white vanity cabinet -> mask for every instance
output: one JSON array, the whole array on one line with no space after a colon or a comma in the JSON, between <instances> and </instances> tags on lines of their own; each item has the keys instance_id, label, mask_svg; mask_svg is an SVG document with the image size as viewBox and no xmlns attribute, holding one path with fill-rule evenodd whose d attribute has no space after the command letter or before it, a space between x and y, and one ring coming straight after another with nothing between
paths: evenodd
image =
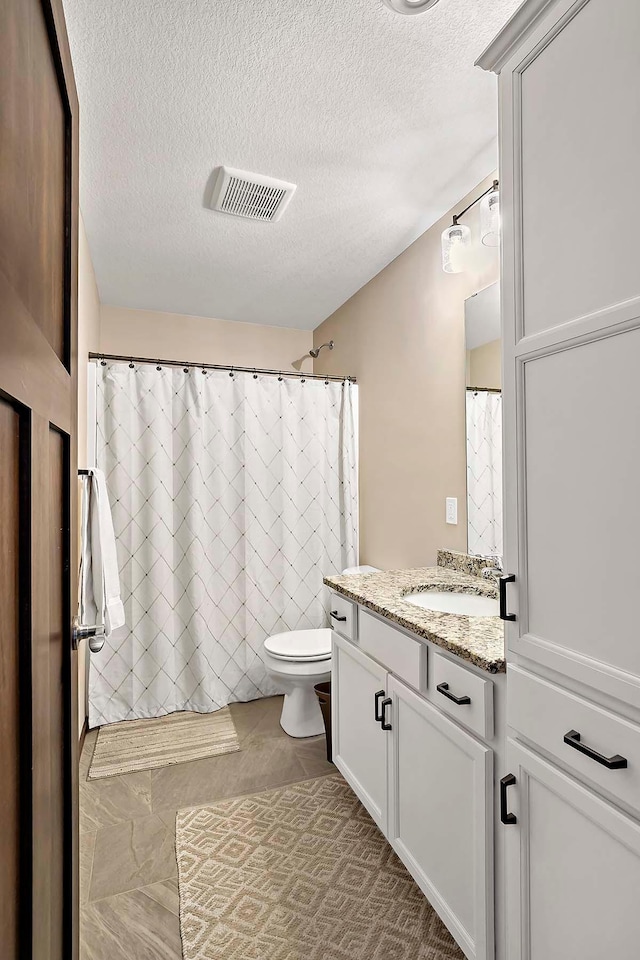
<instances>
[{"instance_id":1,"label":"white vanity cabinet","mask_svg":"<svg viewBox=\"0 0 640 960\"><path fill-rule=\"evenodd\" d=\"M387 775L388 738L376 717L381 716L382 702L387 696L387 670L358 650L354 645L334 632L332 652L332 721L333 761L382 831L386 835L388 806Z\"/></svg>"},{"instance_id":2,"label":"white vanity cabinet","mask_svg":"<svg viewBox=\"0 0 640 960\"><path fill-rule=\"evenodd\" d=\"M506 757L518 785L508 791L509 813L516 821L505 829L507 851L509 910L507 957L511 960L605 960L636 960L640 954L640 824L523 745L510 739Z\"/></svg>"},{"instance_id":3,"label":"white vanity cabinet","mask_svg":"<svg viewBox=\"0 0 640 960\"><path fill-rule=\"evenodd\" d=\"M428 646L361 608L358 613L358 634L353 642L333 632L332 693L333 761L358 796L465 953L472 960L494 960L493 750L427 700L427 658L439 656ZM493 682L449 661L456 670L448 679L473 691L474 696ZM469 722L463 712L461 723Z\"/></svg>"},{"instance_id":4,"label":"white vanity cabinet","mask_svg":"<svg viewBox=\"0 0 640 960\"><path fill-rule=\"evenodd\" d=\"M634 0L526 0L478 62L499 75L502 254L503 431L505 508L504 565L508 575L507 674L508 776L502 833L507 847L507 960L559 960L564 958L634 960L640 956L640 795L636 784L640 736L640 651L636 597L640 527L640 467L638 370L640 366L640 275L636 245L621 224L637 224L640 214L638 186L640 55L640 4Z\"/></svg>"},{"instance_id":5,"label":"white vanity cabinet","mask_svg":"<svg viewBox=\"0 0 640 960\"><path fill-rule=\"evenodd\" d=\"M493 956L493 751L467 733L424 699L391 675L386 684L391 703L384 715L391 728L388 770L389 810L387 837L395 850L468 957L484 960Z\"/></svg>"}]
</instances>

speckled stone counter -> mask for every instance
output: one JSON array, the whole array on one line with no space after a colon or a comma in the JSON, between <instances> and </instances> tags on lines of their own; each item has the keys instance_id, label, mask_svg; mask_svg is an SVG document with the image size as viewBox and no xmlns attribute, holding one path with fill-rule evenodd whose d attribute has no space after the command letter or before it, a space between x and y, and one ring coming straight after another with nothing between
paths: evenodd
<instances>
[{"instance_id":1,"label":"speckled stone counter","mask_svg":"<svg viewBox=\"0 0 640 960\"><path fill-rule=\"evenodd\" d=\"M488 580L441 566L353 575L337 575L324 578L324 583L330 588L421 637L490 673L505 672L503 623L498 617L474 617L436 612L417 607L403 600L404 596L412 593L431 590L462 592L486 596L497 597L497 588Z\"/></svg>"},{"instance_id":2,"label":"speckled stone counter","mask_svg":"<svg viewBox=\"0 0 640 960\"><path fill-rule=\"evenodd\" d=\"M437 552L437 567L446 567L459 572L468 574L477 577L485 577L491 568L495 568L495 559L476 556L456 551L440 549Z\"/></svg>"}]
</instances>

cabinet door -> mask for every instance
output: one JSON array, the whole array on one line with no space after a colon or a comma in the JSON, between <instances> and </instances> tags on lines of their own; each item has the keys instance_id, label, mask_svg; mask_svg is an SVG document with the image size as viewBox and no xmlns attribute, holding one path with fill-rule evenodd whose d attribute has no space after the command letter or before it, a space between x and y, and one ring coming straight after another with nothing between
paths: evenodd
<instances>
[{"instance_id":1,"label":"cabinet door","mask_svg":"<svg viewBox=\"0 0 640 960\"><path fill-rule=\"evenodd\" d=\"M504 826L507 855L507 931L509 960L601 960L607 956L619 960L637 960L640 949L640 912L637 905L640 886L640 825L532 752L513 741L508 741L508 764L517 781L508 791L509 811L516 815L517 823Z\"/></svg>"},{"instance_id":2,"label":"cabinet door","mask_svg":"<svg viewBox=\"0 0 640 960\"><path fill-rule=\"evenodd\" d=\"M392 726L389 759L389 790L390 794L389 839L398 854L457 941L467 957L488 960L494 956L492 784L493 753L399 681L389 677L389 694L393 702L387 714Z\"/></svg>"},{"instance_id":3,"label":"cabinet door","mask_svg":"<svg viewBox=\"0 0 640 960\"><path fill-rule=\"evenodd\" d=\"M387 671L334 632L333 636L332 693L333 761L383 832L387 830L387 751L388 735L376 719L376 694L385 693L377 697L378 705L386 695Z\"/></svg>"},{"instance_id":4,"label":"cabinet door","mask_svg":"<svg viewBox=\"0 0 640 960\"><path fill-rule=\"evenodd\" d=\"M640 139L638 115L640 4L602 0L556 0L502 69L500 80L501 126L501 207L504 227L501 299L503 319L504 387L505 569L518 577L509 589L509 605L519 619L506 625L509 650L636 706L640 701L640 645L637 641L637 543L640 536L640 500L637 488L640 471L638 370L640 362L640 272L637 267L637 246L620 223L637 224L640 214L637 168ZM602 171L608 171L601 203L593 186L601 182Z\"/></svg>"}]
</instances>

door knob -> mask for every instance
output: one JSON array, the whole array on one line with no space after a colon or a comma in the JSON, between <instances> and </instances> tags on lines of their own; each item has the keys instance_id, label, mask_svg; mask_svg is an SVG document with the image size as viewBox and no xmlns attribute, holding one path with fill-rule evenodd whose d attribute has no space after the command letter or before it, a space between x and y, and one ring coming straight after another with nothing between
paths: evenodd
<instances>
[{"instance_id":1,"label":"door knob","mask_svg":"<svg viewBox=\"0 0 640 960\"><path fill-rule=\"evenodd\" d=\"M79 644L82 640L87 639L89 648L92 653L99 653L103 646L105 641L104 625L100 624L90 625L80 624L77 616L73 619L72 632L72 644L74 649L78 648Z\"/></svg>"}]
</instances>

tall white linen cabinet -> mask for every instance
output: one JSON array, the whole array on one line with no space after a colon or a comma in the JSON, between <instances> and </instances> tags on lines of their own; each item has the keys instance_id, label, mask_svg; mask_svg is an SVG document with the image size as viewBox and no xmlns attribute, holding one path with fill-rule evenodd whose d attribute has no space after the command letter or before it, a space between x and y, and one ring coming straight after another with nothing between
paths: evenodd
<instances>
[{"instance_id":1,"label":"tall white linen cabinet","mask_svg":"<svg viewBox=\"0 0 640 960\"><path fill-rule=\"evenodd\" d=\"M507 585L510 620L507 624L507 773L502 782L502 812L507 874L507 960L638 960L640 956L640 4L637 0L527 0L478 62L499 75L501 208L503 220L502 285L504 381L505 571L516 578Z\"/></svg>"}]
</instances>

